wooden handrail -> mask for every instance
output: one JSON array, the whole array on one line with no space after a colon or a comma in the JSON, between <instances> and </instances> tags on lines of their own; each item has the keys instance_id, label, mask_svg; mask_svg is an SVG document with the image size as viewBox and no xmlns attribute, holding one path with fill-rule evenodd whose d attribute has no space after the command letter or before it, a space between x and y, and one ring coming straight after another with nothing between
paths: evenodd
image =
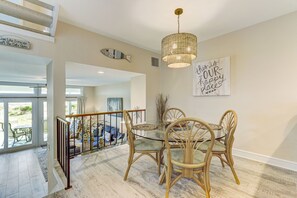
<instances>
[{"instance_id":1,"label":"wooden handrail","mask_svg":"<svg viewBox=\"0 0 297 198\"><path fill-rule=\"evenodd\" d=\"M62 118L58 116L56 117L57 119L58 120L65 124L69 125L71 123Z\"/></svg>"},{"instance_id":2,"label":"wooden handrail","mask_svg":"<svg viewBox=\"0 0 297 198\"><path fill-rule=\"evenodd\" d=\"M101 115L112 114L123 113L123 111L114 111L110 112L101 112L86 114L77 114L67 115L64 117L69 118L79 117L86 116L92 116ZM144 111L147 109L137 109L133 110L125 110L128 112L137 112Z\"/></svg>"}]
</instances>

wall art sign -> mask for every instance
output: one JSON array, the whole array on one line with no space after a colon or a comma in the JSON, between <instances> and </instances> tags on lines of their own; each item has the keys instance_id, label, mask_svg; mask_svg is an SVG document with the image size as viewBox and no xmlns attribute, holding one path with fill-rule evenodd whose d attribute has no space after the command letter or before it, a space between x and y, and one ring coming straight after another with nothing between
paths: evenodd
<instances>
[{"instance_id":1,"label":"wall art sign","mask_svg":"<svg viewBox=\"0 0 297 198\"><path fill-rule=\"evenodd\" d=\"M117 111L123 111L123 98L107 98L107 110L108 112ZM111 116L122 117L122 113L117 113L119 114L111 114Z\"/></svg>"},{"instance_id":2,"label":"wall art sign","mask_svg":"<svg viewBox=\"0 0 297 198\"><path fill-rule=\"evenodd\" d=\"M226 95L230 95L230 57L223 57L225 58L221 58L200 62L193 62L193 95L196 96L213 96Z\"/></svg>"},{"instance_id":3,"label":"wall art sign","mask_svg":"<svg viewBox=\"0 0 297 198\"><path fill-rule=\"evenodd\" d=\"M122 111L123 109L123 98L107 98L107 110L108 112L113 111Z\"/></svg>"},{"instance_id":4,"label":"wall art sign","mask_svg":"<svg viewBox=\"0 0 297 198\"><path fill-rule=\"evenodd\" d=\"M16 38L13 36L0 36L0 45L8 46L13 47L25 49L29 50L31 48L31 44L30 42L23 39L17 38Z\"/></svg>"}]
</instances>

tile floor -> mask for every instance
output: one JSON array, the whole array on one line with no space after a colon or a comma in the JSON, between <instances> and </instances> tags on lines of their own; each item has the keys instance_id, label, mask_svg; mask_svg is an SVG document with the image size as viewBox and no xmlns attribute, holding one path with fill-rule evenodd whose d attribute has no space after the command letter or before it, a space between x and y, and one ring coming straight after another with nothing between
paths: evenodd
<instances>
[{"instance_id":1,"label":"tile floor","mask_svg":"<svg viewBox=\"0 0 297 198\"><path fill-rule=\"evenodd\" d=\"M0 198L10 198L14 197L23 198L38 198L43 197L47 195L47 183L44 178L41 170L39 164L36 154L35 155L36 149L30 149L13 153L3 154L0 155Z\"/></svg>"},{"instance_id":2,"label":"tile floor","mask_svg":"<svg viewBox=\"0 0 297 198\"><path fill-rule=\"evenodd\" d=\"M149 157L141 157L131 168L127 181L123 181L123 177L127 166L128 152L128 145L123 145L87 155L77 157L71 160L71 184L74 188L67 190L63 190L47 197L62 198L78 198L82 197L95 198L143 198L155 198L164 197L165 193L165 185L159 185L158 182L157 166ZM212 189L211 194L212 198L297 198L297 172L287 170L267 165L246 159L235 157L235 167L240 180L241 184L237 185L234 180L232 173L228 167L222 168L219 160L215 158L212 161L210 176ZM197 184L190 180L182 179L170 189L170 197L175 198L182 198L206 197L203 191Z\"/></svg>"}]
</instances>

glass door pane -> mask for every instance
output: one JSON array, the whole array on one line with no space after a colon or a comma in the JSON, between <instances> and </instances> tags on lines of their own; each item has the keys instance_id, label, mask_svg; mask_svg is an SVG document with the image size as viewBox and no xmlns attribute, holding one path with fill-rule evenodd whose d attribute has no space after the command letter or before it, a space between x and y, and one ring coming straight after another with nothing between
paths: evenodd
<instances>
[{"instance_id":1,"label":"glass door pane","mask_svg":"<svg viewBox=\"0 0 297 198\"><path fill-rule=\"evenodd\" d=\"M8 105L8 148L20 146L25 145L32 144L32 102L9 102Z\"/></svg>"},{"instance_id":2,"label":"glass door pane","mask_svg":"<svg viewBox=\"0 0 297 198\"><path fill-rule=\"evenodd\" d=\"M45 100L43 103L43 141L46 142L47 140L48 135L48 131L47 116L47 103Z\"/></svg>"},{"instance_id":3,"label":"glass door pane","mask_svg":"<svg viewBox=\"0 0 297 198\"><path fill-rule=\"evenodd\" d=\"M2 102L0 102L0 149L3 149L4 147L4 103Z\"/></svg>"}]
</instances>

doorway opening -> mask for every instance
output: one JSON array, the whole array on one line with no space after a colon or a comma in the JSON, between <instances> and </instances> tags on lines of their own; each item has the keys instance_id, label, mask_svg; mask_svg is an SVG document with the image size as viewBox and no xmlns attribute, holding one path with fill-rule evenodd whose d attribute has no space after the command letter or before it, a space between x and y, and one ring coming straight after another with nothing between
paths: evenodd
<instances>
[{"instance_id":1,"label":"doorway opening","mask_svg":"<svg viewBox=\"0 0 297 198\"><path fill-rule=\"evenodd\" d=\"M66 62L66 83L67 87L81 88L81 93L73 97L72 98L76 100L76 103L71 102L71 105L77 106L77 114L85 113L108 112L108 98L122 98L122 109L146 109L146 75L141 73L131 72L103 67L72 62ZM65 114L72 114L67 108ZM67 100L71 99L71 97L67 97L67 90L66 95Z\"/></svg>"},{"instance_id":2,"label":"doorway opening","mask_svg":"<svg viewBox=\"0 0 297 198\"><path fill-rule=\"evenodd\" d=\"M50 63L50 59L28 55L5 51L0 51L0 67L1 71L0 76L1 81L0 82L0 153L4 153L8 152L21 150L46 144L48 132L47 127L47 107L45 102L47 97L43 92L46 87L47 82L46 77L46 66Z\"/></svg>"}]
</instances>

